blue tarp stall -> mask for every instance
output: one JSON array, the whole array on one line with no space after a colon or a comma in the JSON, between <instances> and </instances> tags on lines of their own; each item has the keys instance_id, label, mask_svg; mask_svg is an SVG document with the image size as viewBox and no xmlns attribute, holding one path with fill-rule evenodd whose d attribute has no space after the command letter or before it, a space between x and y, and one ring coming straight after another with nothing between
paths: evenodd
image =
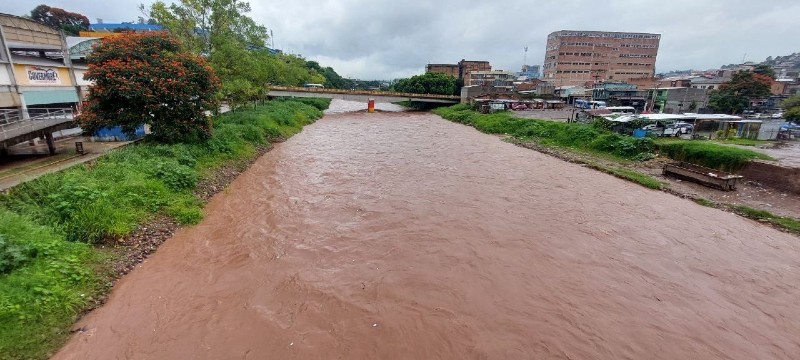
<instances>
[{"instance_id":1,"label":"blue tarp stall","mask_svg":"<svg viewBox=\"0 0 800 360\"><path fill-rule=\"evenodd\" d=\"M145 136L145 130L144 125L140 125L140 126L136 128L135 132L132 137L123 132L120 126L102 128L95 132L95 133L92 137L93 140L98 141L130 141L134 140L139 139Z\"/></svg>"}]
</instances>

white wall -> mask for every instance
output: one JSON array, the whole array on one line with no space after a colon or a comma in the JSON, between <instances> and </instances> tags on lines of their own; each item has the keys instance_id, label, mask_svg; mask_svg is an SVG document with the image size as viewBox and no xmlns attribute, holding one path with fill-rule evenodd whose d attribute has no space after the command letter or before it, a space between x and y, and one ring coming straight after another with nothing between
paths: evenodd
<instances>
[{"instance_id":1,"label":"white wall","mask_svg":"<svg viewBox=\"0 0 800 360\"><path fill-rule=\"evenodd\" d=\"M4 64L3 64L1 65L0 66L0 85L11 85L11 82L10 73L8 69L8 65Z\"/></svg>"},{"instance_id":2,"label":"white wall","mask_svg":"<svg viewBox=\"0 0 800 360\"><path fill-rule=\"evenodd\" d=\"M77 83L80 86L86 86L93 85L93 81L84 80L83 76L87 70L85 69L74 69L74 71Z\"/></svg>"}]
</instances>

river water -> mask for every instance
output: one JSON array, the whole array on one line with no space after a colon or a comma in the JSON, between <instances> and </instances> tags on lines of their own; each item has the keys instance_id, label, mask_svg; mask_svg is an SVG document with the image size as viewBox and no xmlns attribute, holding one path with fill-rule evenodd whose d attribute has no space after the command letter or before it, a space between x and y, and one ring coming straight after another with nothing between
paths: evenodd
<instances>
[{"instance_id":1,"label":"river water","mask_svg":"<svg viewBox=\"0 0 800 360\"><path fill-rule=\"evenodd\" d=\"M724 359L800 359L800 239L760 224L519 147L427 113L330 114L265 155L208 204L204 221L197 226L181 229L150 258L118 283L105 306L79 321L85 331L76 334L55 359Z\"/></svg>"}]
</instances>

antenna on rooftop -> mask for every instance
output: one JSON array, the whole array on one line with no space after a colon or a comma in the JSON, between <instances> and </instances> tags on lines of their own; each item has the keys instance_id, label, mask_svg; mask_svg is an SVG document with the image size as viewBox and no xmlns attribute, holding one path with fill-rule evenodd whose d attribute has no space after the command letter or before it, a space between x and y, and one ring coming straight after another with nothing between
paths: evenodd
<instances>
[{"instance_id":1,"label":"antenna on rooftop","mask_svg":"<svg viewBox=\"0 0 800 360\"><path fill-rule=\"evenodd\" d=\"M524 49L524 53L523 66L524 68L527 64L527 58L528 46L525 46Z\"/></svg>"},{"instance_id":2,"label":"antenna on rooftop","mask_svg":"<svg viewBox=\"0 0 800 360\"><path fill-rule=\"evenodd\" d=\"M270 28L270 34L271 46L274 50L275 48L275 47L273 31Z\"/></svg>"}]
</instances>

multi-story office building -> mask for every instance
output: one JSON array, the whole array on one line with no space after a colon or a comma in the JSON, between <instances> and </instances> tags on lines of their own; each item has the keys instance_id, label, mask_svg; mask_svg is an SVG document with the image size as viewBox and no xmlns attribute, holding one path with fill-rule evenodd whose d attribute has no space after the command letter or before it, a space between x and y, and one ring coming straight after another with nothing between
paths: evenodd
<instances>
[{"instance_id":1,"label":"multi-story office building","mask_svg":"<svg viewBox=\"0 0 800 360\"><path fill-rule=\"evenodd\" d=\"M655 66L661 34L613 32L561 30L548 35L546 51L543 68L544 80L559 86L573 85L580 86L587 86L607 80L616 81L625 81L653 77L655 73Z\"/></svg>"}]
</instances>

